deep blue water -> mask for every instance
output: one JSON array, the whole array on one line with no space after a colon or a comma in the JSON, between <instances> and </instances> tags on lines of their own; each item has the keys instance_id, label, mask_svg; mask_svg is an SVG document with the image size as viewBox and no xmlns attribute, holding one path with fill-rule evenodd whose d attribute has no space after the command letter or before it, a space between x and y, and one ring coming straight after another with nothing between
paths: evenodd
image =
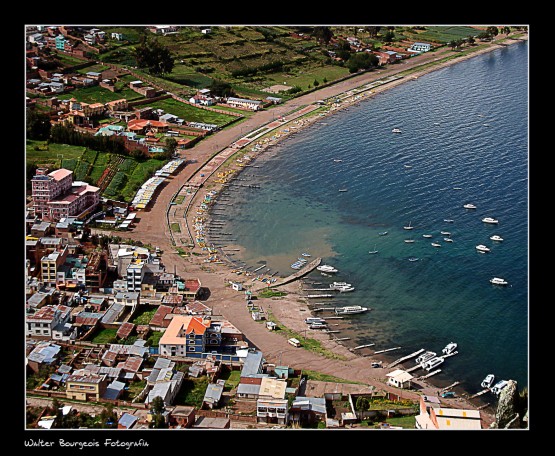
<instances>
[{"instance_id":1,"label":"deep blue water","mask_svg":"<svg viewBox=\"0 0 555 456\"><path fill-rule=\"evenodd\" d=\"M326 118L265 152L241 177L262 188L228 191L236 204L224 207L230 219L223 231L232 233L236 244L247 249L239 258L252 268L264 263L283 277L294 271L288 266L305 251L340 269L335 279L351 282L357 290L335 299L336 303L360 304L373 308L371 312L351 317L338 336L351 337L350 346L373 343L376 350L399 346L403 348L390 353L389 360L422 348L439 352L450 340L459 344L459 354L444 361L441 373L430 380L440 384L459 380L466 391L475 392L485 375L493 372L498 379L515 379L521 387L528 384L528 43L521 43L466 60L401 85ZM506 278L510 287L491 286L489 279L495 276ZM331 279L314 272L308 277L327 286ZM492 251L483 255L475 250L477 244L486 244ZM500 220L497 226L481 222L487 215ZM452 244L444 241L441 230L451 231ZM490 241L491 234L502 235L504 242ZM463 204L470 202L478 207L474 210L463 209ZM441 249L431 246L432 240L442 244ZM395 127L402 129L401 135L390 132ZM423 233L434 234L432 239L422 238ZM402 229L411 221L412 231ZM409 263L411 255L421 260ZM412 236L414 244L403 242Z\"/></svg>"}]
</instances>

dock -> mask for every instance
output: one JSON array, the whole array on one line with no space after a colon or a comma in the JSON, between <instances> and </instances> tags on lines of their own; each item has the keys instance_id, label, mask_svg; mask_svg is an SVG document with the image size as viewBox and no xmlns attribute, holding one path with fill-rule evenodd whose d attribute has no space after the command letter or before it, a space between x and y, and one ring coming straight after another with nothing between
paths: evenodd
<instances>
[{"instance_id":1,"label":"dock","mask_svg":"<svg viewBox=\"0 0 555 456\"><path fill-rule=\"evenodd\" d=\"M395 347L387 349L381 350L374 352L374 354L378 354L387 352L399 349L402 347L398 346L400 347Z\"/></svg>"},{"instance_id":2,"label":"dock","mask_svg":"<svg viewBox=\"0 0 555 456\"><path fill-rule=\"evenodd\" d=\"M391 363L387 366L388 368L391 367L395 366L400 363L404 361L412 358L418 355L423 352L424 352L424 349L420 349L420 350L398 359Z\"/></svg>"},{"instance_id":3,"label":"dock","mask_svg":"<svg viewBox=\"0 0 555 456\"><path fill-rule=\"evenodd\" d=\"M406 368L406 372L408 372L409 373L422 368L420 365L421 364L417 364L411 368L407 369Z\"/></svg>"},{"instance_id":4,"label":"dock","mask_svg":"<svg viewBox=\"0 0 555 456\"><path fill-rule=\"evenodd\" d=\"M452 384L446 387L441 390L443 392L448 390L454 387L455 386L459 385L461 382L459 381L457 381Z\"/></svg>"},{"instance_id":5,"label":"dock","mask_svg":"<svg viewBox=\"0 0 555 456\"><path fill-rule=\"evenodd\" d=\"M371 344L366 344L355 347L350 349L352 351L368 347L370 347L375 345L375 343L369 343Z\"/></svg>"},{"instance_id":6,"label":"dock","mask_svg":"<svg viewBox=\"0 0 555 456\"><path fill-rule=\"evenodd\" d=\"M341 341L350 340L350 337L343 337L341 338L336 338L333 340L337 341Z\"/></svg>"},{"instance_id":7,"label":"dock","mask_svg":"<svg viewBox=\"0 0 555 456\"><path fill-rule=\"evenodd\" d=\"M482 395L490 391L490 388L487 388L477 393L472 395L469 397L470 399L481 396Z\"/></svg>"},{"instance_id":8,"label":"dock","mask_svg":"<svg viewBox=\"0 0 555 456\"><path fill-rule=\"evenodd\" d=\"M423 380L428 378L441 372L442 371L441 369L437 369L437 370L431 372L423 376L418 377L418 380Z\"/></svg>"},{"instance_id":9,"label":"dock","mask_svg":"<svg viewBox=\"0 0 555 456\"><path fill-rule=\"evenodd\" d=\"M333 294L321 294L319 295L306 295L303 297L308 298L330 298L334 296Z\"/></svg>"}]
</instances>

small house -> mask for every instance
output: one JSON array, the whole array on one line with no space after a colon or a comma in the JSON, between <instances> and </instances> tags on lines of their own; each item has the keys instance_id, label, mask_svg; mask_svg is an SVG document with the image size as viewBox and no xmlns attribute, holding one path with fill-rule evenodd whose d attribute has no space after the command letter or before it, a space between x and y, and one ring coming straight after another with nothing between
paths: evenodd
<instances>
[{"instance_id":1,"label":"small house","mask_svg":"<svg viewBox=\"0 0 555 456\"><path fill-rule=\"evenodd\" d=\"M397 369L385 375L390 378L388 379L387 384L393 386L400 388L411 388L411 381L414 377L409 373L401 369Z\"/></svg>"}]
</instances>

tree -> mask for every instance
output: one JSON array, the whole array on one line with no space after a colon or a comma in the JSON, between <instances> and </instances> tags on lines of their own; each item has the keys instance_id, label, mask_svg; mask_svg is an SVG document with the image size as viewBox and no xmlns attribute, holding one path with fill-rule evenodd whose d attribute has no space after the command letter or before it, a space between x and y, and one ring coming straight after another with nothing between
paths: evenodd
<instances>
[{"instance_id":1,"label":"tree","mask_svg":"<svg viewBox=\"0 0 555 456\"><path fill-rule=\"evenodd\" d=\"M488 28L487 26L486 32L490 37L493 40L494 37L498 35L499 31L497 27L493 26L489 26Z\"/></svg>"},{"instance_id":2,"label":"tree","mask_svg":"<svg viewBox=\"0 0 555 456\"><path fill-rule=\"evenodd\" d=\"M155 428L166 428L166 423L163 414L165 411L165 405L163 400L160 396L156 396L152 401L150 405L150 408L153 415L153 419L150 424L150 427Z\"/></svg>"},{"instance_id":3,"label":"tree","mask_svg":"<svg viewBox=\"0 0 555 456\"><path fill-rule=\"evenodd\" d=\"M165 139L165 154L164 154L166 158L171 158L174 154L176 152L177 146L177 142L174 137L169 137Z\"/></svg>"},{"instance_id":4,"label":"tree","mask_svg":"<svg viewBox=\"0 0 555 456\"><path fill-rule=\"evenodd\" d=\"M502 29L502 33L506 35L508 35L511 31L510 27L508 26L504 26Z\"/></svg>"},{"instance_id":5,"label":"tree","mask_svg":"<svg viewBox=\"0 0 555 456\"><path fill-rule=\"evenodd\" d=\"M360 412L363 412L369 409L370 404L367 398L363 396L359 396L356 401L355 405L355 409Z\"/></svg>"},{"instance_id":6,"label":"tree","mask_svg":"<svg viewBox=\"0 0 555 456\"><path fill-rule=\"evenodd\" d=\"M33 110L27 110L26 115L26 131L27 139L38 140L45 140L49 139L50 135L51 129L50 117L46 114Z\"/></svg>"},{"instance_id":7,"label":"tree","mask_svg":"<svg viewBox=\"0 0 555 456\"><path fill-rule=\"evenodd\" d=\"M371 38L376 38L378 34L381 29L381 26L367 26L366 29L369 34Z\"/></svg>"},{"instance_id":8,"label":"tree","mask_svg":"<svg viewBox=\"0 0 555 456\"><path fill-rule=\"evenodd\" d=\"M103 428L117 428L117 422L118 420L117 415L113 409L113 404L109 404L105 407L104 407L100 414L101 426Z\"/></svg>"},{"instance_id":9,"label":"tree","mask_svg":"<svg viewBox=\"0 0 555 456\"><path fill-rule=\"evenodd\" d=\"M134 54L139 68L146 68L151 75L161 76L172 72L174 65L174 59L169 48L159 43L156 38L148 38L143 35L139 44L135 50Z\"/></svg>"},{"instance_id":10,"label":"tree","mask_svg":"<svg viewBox=\"0 0 555 456\"><path fill-rule=\"evenodd\" d=\"M165 405L163 400L161 396L156 396L152 401L150 405L150 408L154 414L162 414L165 410Z\"/></svg>"},{"instance_id":11,"label":"tree","mask_svg":"<svg viewBox=\"0 0 555 456\"><path fill-rule=\"evenodd\" d=\"M318 80L315 79L313 83L314 88L315 87L319 86L319 84Z\"/></svg>"},{"instance_id":12,"label":"tree","mask_svg":"<svg viewBox=\"0 0 555 456\"><path fill-rule=\"evenodd\" d=\"M394 32L392 30L388 30L384 35L383 37L383 41L386 43L390 43L394 40L395 36Z\"/></svg>"},{"instance_id":13,"label":"tree","mask_svg":"<svg viewBox=\"0 0 555 456\"><path fill-rule=\"evenodd\" d=\"M471 45L475 44L475 40L473 36L468 36L466 40L469 45Z\"/></svg>"},{"instance_id":14,"label":"tree","mask_svg":"<svg viewBox=\"0 0 555 456\"><path fill-rule=\"evenodd\" d=\"M347 66L351 74L363 69L369 69L378 65L379 59L375 54L371 54L366 52L360 52L351 55L347 62Z\"/></svg>"},{"instance_id":15,"label":"tree","mask_svg":"<svg viewBox=\"0 0 555 456\"><path fill-rule=\"evenodd\" d=\"M320 41L327 45L331 40L332 36L333 38L333 33L329 27L325 26L319 26L314 28L312 35Z\"/></svg>"},{"instance_id":16,"label":"tree","mask_svg":"<svg viewBox=\"0 0 555 456\"><path fill-rule=\"evenodd\" d=\"M234 96L235 94L230 83L217 79L213 79L211 84L209 87L212 95L220 97L225 97Z\"/></svg>"}]
</instances>

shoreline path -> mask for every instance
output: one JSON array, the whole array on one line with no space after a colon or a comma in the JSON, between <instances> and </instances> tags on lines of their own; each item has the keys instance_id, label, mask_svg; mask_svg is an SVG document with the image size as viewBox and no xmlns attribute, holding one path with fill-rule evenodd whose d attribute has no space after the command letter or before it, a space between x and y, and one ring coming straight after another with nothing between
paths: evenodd
<instances>
[{"instance_id":1,"label":"shoreline path","mask_svg":"<svg viewBox=\"0 0 555 456\"><path fill-rule=\"evenodd\" d=\"M227 319L243 333L250 343L260 349L268 362L278 362L307 370L313 370L355 382L360 382L399 394L410 399L418 399L420 394L437 395L441 389L419 380L415 381L417 390L401 390L387 385L385 374L393 369L371 368L372 358L357 355L328 336L316 331L310 337L319 339L325 348L337 354L342 359L331 359L309 351L292 347L282 335L267 330L265 326L253 320L246 309L244 293L234 291L228 286L230 267L224 264L203 263L204 255L190 255L184 258L177 254L169 228L167 215L183 219L185 205L169 206L174 195L191 181L216 153L230 155L228 146L252 131L302 107L312 105L318 100L340 95L348 91L428 63L436 61L461 52L445 50L434 53L423 54L381 70L365 73L292 100L266 111L260 111L242 123L216 133L185 152L188 163L164 185L147 209L138 213L139 223L122 237L159 247L163 252L162 261L168 271L174 271L182 277L198 277L203 285L211 291L206 305L211 306L215 315L221 315ZM259 302L269 309L283 325L297 331L305 330L306 305L300 304L297 299L300 291L298 282L293 282L278 288L291 294L286 297L277 299L264 299ZM374 94L438 69L518 41L507 39L504 44L491 43L486 47L458 58L417 69L411 75L372 89ZM461 397L454 399L442 399L445 405L456 408L477 407L466 399ZM481 413L483 429L488 427L495 419L492 413L485 409ZM190 252L200 253L200 248L196 245ZM193 215L189 215L188 225L192 226ZM195 207L194 196L189 207Z\"/></svg>"}]
</instances>

